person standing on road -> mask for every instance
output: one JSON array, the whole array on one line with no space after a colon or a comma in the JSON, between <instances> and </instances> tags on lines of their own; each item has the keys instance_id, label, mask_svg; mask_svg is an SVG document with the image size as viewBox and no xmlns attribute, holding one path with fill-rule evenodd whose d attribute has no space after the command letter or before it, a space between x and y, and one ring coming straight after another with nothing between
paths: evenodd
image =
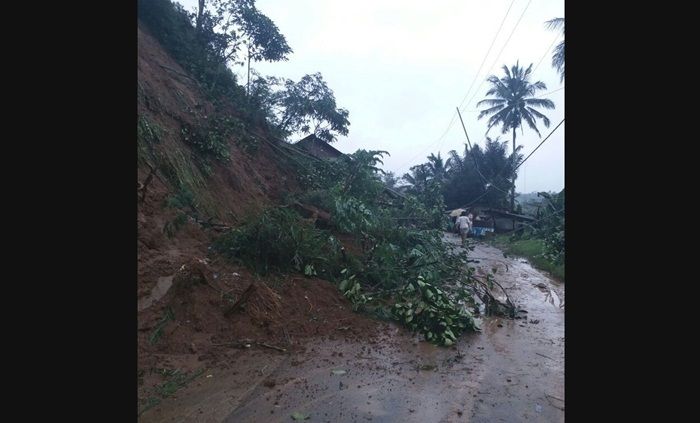
<instances>
[{"instance_id":1,"label":"person standing on road","mask_svg":"<svg viewBox=\"0 0 700 423\"><path fill-rule=\"evenodd\" d=\"M472 226L472 222L471 218L472 214L465 211L457 218L455 225L459 228L460 235L462 240L462 245L466 244L466 239L470 230Z\"/></svg>"}]
</instances>

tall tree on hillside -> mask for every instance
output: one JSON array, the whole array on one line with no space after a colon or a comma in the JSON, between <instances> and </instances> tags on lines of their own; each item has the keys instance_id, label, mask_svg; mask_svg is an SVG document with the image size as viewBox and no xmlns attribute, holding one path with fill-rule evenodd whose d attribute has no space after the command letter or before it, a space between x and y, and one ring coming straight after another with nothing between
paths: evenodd
<instances>
[{"instance_id":1,"label":"tall tree on hillside","mask_svg":"<svg viewBox=\"0 0 700 423\"><path fill-rule=\"evenodd\" d=\"M227 63L232 63L236 65L244 65L247 61L248 69L247 93L249 92L250 78L250 67L251 61L267 61L271 62L287 60L292 51L286 40L272 20L257 9L255 5L255 0L209 0L216 12L213 19L226 41L220 49L219 54ZM206 7L206 0L198 0L199 7L196 19L197 32L201 32L204 23L210 14ZM242 49L246 53L245 57L238 56Z\"/></svg>"},{"instance_id":2,"label":"tall tree on hillside","mask_svg":"<svg viewBox=\"0 0 700 423\"><path fill-rule=\"evenodd\" d=\"M560 74L560 82L564 81L565 73L565 40L562 40L555 48L554 52L552 56L552 66L557 69ZM555 30L561 28L562 35L564 35L565 23L564 18L555 18L544 23L548 29Z\"/></svg>"},{"instance_id":3,"label":"tall tree on hillside","mask_svg":"<svg viewBox=\"0 0 700 423\"><path fill-rule=\"evenodd\" d=\"M275 103L279 109L280 118L276 128L285 136L289 136L297 131L305 134L312 133L322 140L329 143L335 141L338 135L348 135L349 111L337 106L334 94L323 79L320 73L305 75L298 83L288 79L284 81L284 89L275 93Z\"/></svg>"},{"instance_id":4,"label":"tall tree on hillside","mask_svg":"<svg viewBox=\"0 0 700 423\"><path fill-rule=\"evenodd\" d=\"M254 7L250 7L243 10L242 30L246 38L244 42L247 50L247 65L248 69L247 88L247 92L249 92L251 60L255 62L264 61L272 62L288 60L288 54L292 54L292 50L287 43L285 38L279 31L277 27L272 20L260 12Z\"/></svg>"},{"instance_id":5,"label":"tall tree on hillside","mask_svg":"<svg viewBox=\"0 0 700 423\"><path fill-rule=\"evenodd\" d=\"M197 33L200 33L202 28L202 24L205 10L205 0L198 0L198 11L196 21L196 29Z\"/></svg>"},{"instance_id":6,"label":"tall tree on hillside","mask_svg":"<svg viewBox=\"0 0 700 423\"><path fill-rule=\"evenodd\" d=\"M298 82L289 79L273 77L264 77L253 71L254 77L251 82L250 99L254 104L266 111L266 118L268 122L277 132L277 136L287 139L294 134L304 136L312 133L325 142L332 142L336 140L338 135L347 135L349 131L349 112L345 109L338 107L333 92L328 86L320 73L305 76Z\"/></svg>"},{"instance_id":7,"label":"tall tree on hillside","mask_svg":"<svg viewBox=\"0 0 700 423\"><path fill-rule=\"evenodd\" d=\"M534 97L538 90L547 90L544 82L538 81L531 84L530 79L532 68L532 63L526 70L517 64L509 68L503 65L505 76L500 78L494 75L488 76L487 81L491 84L491 88L487 91L486 96L494 96L478 102L477 106L489 106L478 114L478 120L489 115L487 134L494 125L502 125L502 134L512 129L513 139L513 155L516 155L516 128L522 128L523 121L541 137L536 125L536 119L541 119L545 126L549 127L551 121L544 115L533 108L555 109L555 105L551 100ZM511 209L515 210L515 180L518 175L514 172L512 176L513 180L511 192Z\"/></svg>"}]
</instances>

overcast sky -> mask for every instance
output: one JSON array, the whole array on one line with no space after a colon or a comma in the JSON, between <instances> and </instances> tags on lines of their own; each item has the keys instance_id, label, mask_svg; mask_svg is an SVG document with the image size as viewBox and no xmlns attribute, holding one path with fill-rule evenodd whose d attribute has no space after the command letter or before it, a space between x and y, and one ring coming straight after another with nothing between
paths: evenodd
<instances>
[{"instance_id":1,"label":"overcast sky","mask_svg":"<svg viewBox=\"0 0 700 423\"><path fill-rule=\"evenodd\" d=\"M512 66L518 59L521 65L534 64L532 81L542 80L548 87L544 94L557 90L547 97L555 103L557 109L543 111L552 121L549 130L538 120L542 139L528 127L517 134L517 143L524 146L522 151L527 156L564 117L564 85L551 65L552 49L562 38L559 32L547 30L543 22L556 17L564 17L564 0L440 0L424 1L402 0L256 0L257 8L274 21L294 51L288 62L256 63L252 67L262 74L286 77L298 81L303 75L320 72L334 93L338 106L349 109L349 134L338 139L332 146L343 152L351 153L359 149L387 150L392 155L384 160L384 169L402 176L413 165L424 162L429 154L441 152L444 158L451 149L463 154L465 137L455 109L459 104L471 142L484 146L487 117L477 121L476 103L483 98L489 84L484 81L489 74L503 75L502 65ZM516 189L521 192L561 190L564 186L564 123L520 169ZM512 133L500 135L500 128L492 128L488 135L511 141ZM196 8L197 0L179 0L189 11ZM486 57L495 36L495 43Z\"/></svg>"}]
</instances>

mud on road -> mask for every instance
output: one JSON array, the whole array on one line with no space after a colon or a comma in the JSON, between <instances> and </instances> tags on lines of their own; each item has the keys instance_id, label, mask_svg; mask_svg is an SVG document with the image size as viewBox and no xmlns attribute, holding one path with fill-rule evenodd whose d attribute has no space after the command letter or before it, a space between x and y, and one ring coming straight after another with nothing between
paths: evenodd
<instances>
[{"instance_id":1,"label":"mud on road","mask_svg":"<svg viewBox=\"0 0 700 423\"><path fill-rule=\"evenodd\" d=\"M534 268L523 259L506 256L496 248L479 243L469 255L477 272L487 273L496 267L496 279L506 290L517 306L528 311L518 319L488 317L481 320L482 333L464 334L452 348L435 347L394 324L376 322L376 337L365 343L325 337L308 342L301 350L284 353L266 349L254 348L235 350L221 366L208 369L194 381L139 417L141 422L290 422L294 413L310 422L564 422L564 376L564 286ZM450 234L445 239L457 245L460 239Z\"/></svg>"}]
</instances>

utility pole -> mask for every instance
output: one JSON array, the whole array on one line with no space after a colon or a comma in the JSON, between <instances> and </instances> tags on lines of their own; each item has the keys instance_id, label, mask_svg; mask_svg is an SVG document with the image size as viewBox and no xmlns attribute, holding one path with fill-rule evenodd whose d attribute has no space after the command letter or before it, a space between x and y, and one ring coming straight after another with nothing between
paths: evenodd
<instances>
[{"instance_id":1,"label":"utility pole","mask_svg":"<svg viewBox=\"0 0 700 423\"><path fill-rule=\"evenodd\" d=\"M475 169L481 178L484 183L487 183L487 185L484 189L484 195L489 188L488 182L481 172L479 171L477 162L475 157L472 153L472 146L469 139L467 131L460 113L459 107L456 108L467 140L467 144L469 148L469 154L472 158L474 163Z\"/></svg>"},{"instance_id":2,"label":"utility pole","mask_svg":"<svg viewBox=\"0 0 700 423\"><path fill-rule=\"evenodd\" d=\"M472 149L470 141L460 112L459 107L457 107L457 112L460 119L465 135L467 139L468 145L471 152L471 148Z\"/></svg>"}]
</instances>

